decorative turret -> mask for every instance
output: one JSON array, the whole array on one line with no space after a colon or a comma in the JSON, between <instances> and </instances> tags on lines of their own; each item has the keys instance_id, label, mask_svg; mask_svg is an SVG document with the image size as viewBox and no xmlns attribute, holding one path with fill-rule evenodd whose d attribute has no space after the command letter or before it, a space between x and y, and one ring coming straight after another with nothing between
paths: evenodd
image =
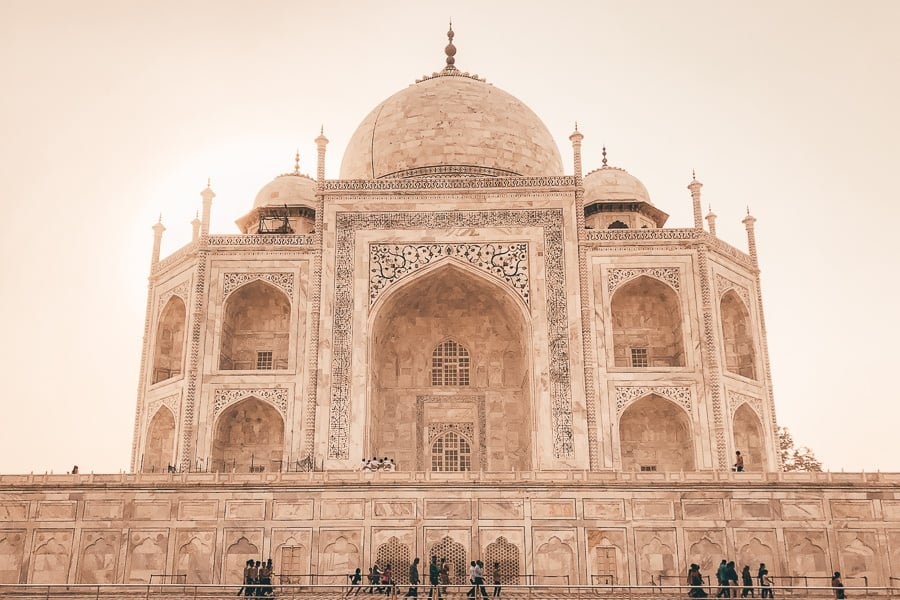
<instances>
[{"instance_id":1,"label":"decorative turret","mask_svg":"<svg viewBox=\"0 0 900 600\"><path fill-rule=\"evenodd\" d=\"M198 241L200 233L201 222L199 218L199 211L195 215L195 219L191 221L192 229L192 242L196 243Z\"/></svg>"},{"instance_id":2,"label":"decorative turret","mask_svg":"<svg viewBox=\"0 0 900 600\"><path fill-rule=\"evenodd\" d=\"M210 186L212 184L208 178L207 187L200 193L203 200L202 209L202 215L200 232L202 237L208 235L209 231L211 208L212 201L215 196L215 194Z\"/></svg>"},{"instance_id":3,"label":"decorative turret","mask_svg":"<svg viewBox=\"0 0 900 600\"><path fill-rule=\"evenodd\" d=\"M582 178L582 168L581 145L584 136L578 131L578 126L576 121L574 132L569 137L573 147L574 171L575 178L580 181Z\"/></svg>"},{"instance_id":4,"label":"decorative turret","mask_svg":"<svg viewBox=\"0 0 900 600\"><path fill-rule=\"evenodd\" d=\"M746 228L748 241L748 250L754 265L758 267L758 262L757 249L755 239L754 224L757 220L750 214L749 207L747 207L747 215L742 221Z\"/></svg>"},{"instance_id":5,"label":"decorative turret","mask_svg":"<svg viewBox=\"0 0 900 600\"><path fill-rule=\"evenodd\" d=\"M692 180L688 186L687 186L691 193L693 204L694 228L697 229L703 229L703 223L701 203L701 196L700 192L703 184L696 179L696 173L692 171Z\"/></svg>"},{"instance_id":6,"label":"decorative turret","mask_svg":"<svg viewBox=\"0 0 900 600\"><path fill-rule=\"evenodd\" d=\"M153 249L151 259L151 265L154 265L159 262L162 235L166 228L164 226L161 221L161 215L160 213L158 222L153 225L152 227L154 234Z\"/></svg>"},{"instance_id":7,"label":"decorative turret","mask_svg":"<svg viewBox=\"0 0 900 600\"><path fill-rule=\"evenodd\" d=\"M708 213L705 218L707 221L710 234L714 237L716 237L716 221L717 215L713 213L710 205Z\"/></svg>"},{"instance_id":8,"label":"decorative turret","mask_svg":"<svg viewBox=\"0 0 900 600\"><path fill-rule=\"evenodd\" d=\"M592 171L583 177L584 194L583 200L586 228L591 229L614 229L629 228L634 229L661 228L669 216L654 206L650 200L646 187L635 177L623 169L608 165L606 146L602 147L602 167ZM580 161L576 168L580 167Z\"/></svg>"},{"instance_id":9,"label":"decorative turret","mask_svg":"<svg viewBox=\"0 0 900 600\"><path fill-rule=\"evenodd\" d=\"M314 140L317 147L317 181L321 184L325 179L325 161L326 147L329 141L324 135L324 126L320 126L320 135Z\"/></svg>"}]
</instances>

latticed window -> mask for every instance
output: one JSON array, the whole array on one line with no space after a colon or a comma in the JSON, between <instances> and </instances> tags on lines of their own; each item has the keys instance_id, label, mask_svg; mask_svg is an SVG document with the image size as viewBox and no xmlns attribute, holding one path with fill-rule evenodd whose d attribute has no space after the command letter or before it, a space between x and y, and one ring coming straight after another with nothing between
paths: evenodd
<instances>
[{"instance_id":1,"label":"latticed window","mask_svg":"<svg viewBox=\"0 0 900 600\"><path fill-rule=\"evenodd\" d=\"M256 370L273 370L273 351L261 351L257 353L257 359Z\"/></svg>"},{"instance_id":2,"label":"latticed window","mask_svg":"<svg viewBox=\"0 0 900 600\"><path fill-rule=\"evenodd\" d=\"M431 377L433 386L469 386L470 357L468 350L453 340L449 340L439 344L433 351Z\"/></svg>"},{"instance_id":3,"label":"latticed window","mask_svg":"<svg viewBox=\"0 0 900 600\"><path fill-rule=\"evenodd\" d=\"M631 366L634 367L645 368L649 366L648 353L648 348L631 348Z\"/></svg>"},{"instance_id":4,"label":"latticed window","mask_svg":"<svg viewBox=\"0 0 900 600\"><path fill-rule=\"evenodd\" d=\"M462 436L455 432L451 431L439 437L433 442L431 454L432 458L432 471L471 471L471 448L469 442Z\"/></svg>"}]
</instances>

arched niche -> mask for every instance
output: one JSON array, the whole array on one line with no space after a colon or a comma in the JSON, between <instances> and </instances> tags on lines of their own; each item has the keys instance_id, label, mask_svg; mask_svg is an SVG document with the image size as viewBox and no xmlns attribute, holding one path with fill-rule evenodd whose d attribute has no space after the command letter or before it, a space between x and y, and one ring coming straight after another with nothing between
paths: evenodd
<instances>
[{"instance_id":1,"label":"arched niche","mask_svg":"<svg viewBox=\"0 0 900 600\"><path fill-rule=\"evenodd\" d=\"M211 454L211 469L219 471L248 472L252 469L258 471L280 471L283 462L284 434L284 422L279 412L272 405L254 397L250 397L226 408L218 418Z\"/></svg>"},{"instance_id":2,"label":"arched niche","mask_svg":"<svg viewBox=\"0 0 900 600\"><path fill-rule=\"evenodd\" d=\"M749 311L742 300L734 290L730 290L722 296L720 304L720 311L722 323L722 334L725 353L726 369L730 372L752 379L756 379L756 363L753 334L752 334Z\"/></svg>"},{"instance_id":3,"label":"arched niche","mask_svg":"<svg viewBox=\"0 0 900 600\"><path fill-rule=\"evenodd\" d=\"M381 298L372 319L369 354L370 392L368 447L364 454L393 457L401 470L430 469L429 446L442 432L452 429L471 432L472 468L501 471L531 470L532 416L531 355L523 306L502 283L451 262L446 261L398 284L397 288ZM454 345L454 358L468 362L468 377L435 377L435 360L442 360L447 346Z\"/></svg>"},{"instance_id":4,"label":"arched niche","mask_svg":"<svg viewBox=\"0 0 900 600\"><path fill-rule=\"evenodd\" d=\"M686 412L676 404L655 394L651 394L637 400L627 407L622 414L619 422L620 444L622 471L689 471L695 468L693 441L691 433L690 421Z\"/></svg>"},{"instance_id":5,"label":"arched niche","mask_svg":"<svg viewBox=\"0 0 900 600\"><path fill-rule=\"evenodd\" d=\"M147 429L144 454L141 463L141 471L146 472L165 472L168 466L175 463L174 449L175 435L175 415L165 406L161 406L153 416Z\"/></svg>"},{"instance_id":6,"label":"arched niche","mask_svg":"<svg viewBox=\"0 0 900 600\"><path fill-rule=\"evenodd\" d=\"M290 324L290 303L288 298L281 290L266 282L258 280L240 287L230 295L226 303L221 335L220 370L263 370L287 368Z\"/></svg>"},{"instance_id":7,"label":"arched niche","mask_svg":"<svg viewBox=\"0 0 900 600\"><path fill-rule=\"evenodd\" d=\"M184 349L186 321L186 308L183 300L178 295L173 295L166 303L158 323L154 350L152 374L152 384L180 375L182 371L182 364Z\"/></svg>"},{"instance_id":8,"label":"arched niche","mask_svg":"<svg viewBox=\"0 0 900 600\"><path fill-rule=\"evenodd\" d=\"M764 437L762 428L758 414L746 403L742 403L734 413L733 427L734 449L740 451L744 459L744 471L765 471L766 457Z\"/></svg>"},{"instance_id":9,"label":"arched niche","mask_svg":"<svg viewBox=\"0 0 900 600\"><path fill-rule=\"evenodd\" d=\"M669 286L656 279L642 275L622 285L615 291L611 303L614 362L616 367L629 368L679 367L685 365L682 319L680 305L676 292Z\"/></svg>"}]
</instances>

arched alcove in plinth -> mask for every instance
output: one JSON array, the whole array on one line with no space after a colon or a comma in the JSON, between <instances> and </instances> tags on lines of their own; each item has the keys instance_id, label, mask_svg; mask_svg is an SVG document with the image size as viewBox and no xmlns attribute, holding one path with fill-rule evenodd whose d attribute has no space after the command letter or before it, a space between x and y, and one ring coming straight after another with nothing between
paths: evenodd
<instances>
[{"instance_id":1,"label":"arched alcove in plinth","mask_svg":"<svg viewBox=\"0 0 900 600\"><path fill-rule=\"evenodd\" d=\"M175 418L172 412L166 406L162 406L153 416L148 427L144 447L144 451L141 461L141 472L166 472L169 465L175 465L174 447L175 433Z\"/></svg>"},{"instance_id":2,"label":"arched alcove in plinth","mask_svg":"<svg viewBox=\"0 0 900 600\"><path fill-rule=\"evenodd\" d=\"M642 275L626 283L616 290L611 301L611 307L615 366L629 368L679 367L685 365L682 319L680 304L676 292L669 286L654 278Z\"/></svg>"},{"instance_id":3,"label":"arched alcove in plinth","mask_svg":"<svg viewBox=\"0 0 900 600\"><path fill-rule=\"evenodd\" d=\"M258 280L240 287L227 298L221 335L219 369L224 370L259 370L286 369L288 365L289 331L290 325L290 302L284 292L267 282Z\"/></svg>"},{"instance_id":4,"label":"arched alcove in plinth","mask_svg":"<svg viewBox=\"0 0 900 600\"><path fill-rule=\"evenodd\" d=\"M250 397L228 407L222 412L217 421L211 455L211 470L224 471L248 472L252 469L256 471L280 471L284 457L284 422L279 412L272 405L254 397Z\"/></svg>"},{"instance_id":5,"label":"arched alcove in plinth","mask_svg":"<svg viewBox=\"0 0 900 600\"><path fill-rule=\"evenodd\" d=\"M734 290L730 290L723 295L720 305L722 324L723 343L725 352L726 369L730 372L752 379L756 378L754 342L751 327L749 311L742 300Z\"/></svg>"},{"instance_id":6,"label":"arched alcove in plinth","mask_svg":"<svg viewBox=\"0 0 900 600\"><path fill-rule=\"evenodd\" d=\"M175 377L181 374L185 338L186 316L186 309L184 301L178 296L173 295L166 303L158 323L154 351L151 384Z\"/></svg>"},{"instance_id":7,"label":"arched alcove in plinth","mask_svg":"<svg viewBox=\"0 0 900 600\"><path fill-rule=\"evenodd\" d=\"M530 334L524 303L501 281L448 260L400 282L375 305L369 340L369 388L368 455L392 456L401 470L432 470L432 447L450 432L469 443L471 470L531 470L532 461L532 402Z\"/></svg>"},{"instance_id":8,"label":"arched alcove in plinth","mask_svg":"<svg viewBox=\"0 0 900 600\"><path fill-rule=\"evenodd\" d=\"M695 469L694 450L690 423L687 413L679 406L673 402L655 394L651 394L637 400L628 406L622 414L619 423L622 471L687 471Z\"/></svg>"},{"instance_id":9,"label":"arched alcove in plinth","mask_svg":"<svg viewBox=\"0 0 900 600\"><path fill-rule=\"evenodd\" d=\"M739 406L734 415L733 426L734 446L735 450L741 451L744 461L744 471L766 471L766 456L763 430L758 415L748 404L744 403Z\"/></svg>"}]
</instances>

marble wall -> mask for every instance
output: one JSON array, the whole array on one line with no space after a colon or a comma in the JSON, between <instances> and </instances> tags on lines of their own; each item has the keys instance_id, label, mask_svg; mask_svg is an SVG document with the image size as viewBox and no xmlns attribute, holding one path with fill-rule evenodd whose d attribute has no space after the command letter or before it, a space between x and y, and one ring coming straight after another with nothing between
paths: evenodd
<instances>
[{"instance_id":1,"label":"marble wall","mask_svg":"<svg viewBox=\"0 0 900 600\"><path fill-rule=\"evenodd\" d=\"M694 561L709 575L722 557L753 566L765 561L773 574L823 577L838 569L852 585L887 585L889 576L900 577L900 476L887 474L765 474L761 473L613 474L587 472L544 472L440 474L417 472L369 473L339 471L283 474L153 474L45 476L0 476L0 583L136 583L149 581L150 575L182 573L195 583L237 583L246 559L273 557L277 572L303 583L313 572L337 583L357 567L366 568L376 559L391 562L401 583L410 560L418 555L426 563L431 552L448 558L461 579L467 561L478 558L501 562L504 577L510 582L523 575L543 583L628 583L673 582Z\"/></svg>"}]
</instances>

